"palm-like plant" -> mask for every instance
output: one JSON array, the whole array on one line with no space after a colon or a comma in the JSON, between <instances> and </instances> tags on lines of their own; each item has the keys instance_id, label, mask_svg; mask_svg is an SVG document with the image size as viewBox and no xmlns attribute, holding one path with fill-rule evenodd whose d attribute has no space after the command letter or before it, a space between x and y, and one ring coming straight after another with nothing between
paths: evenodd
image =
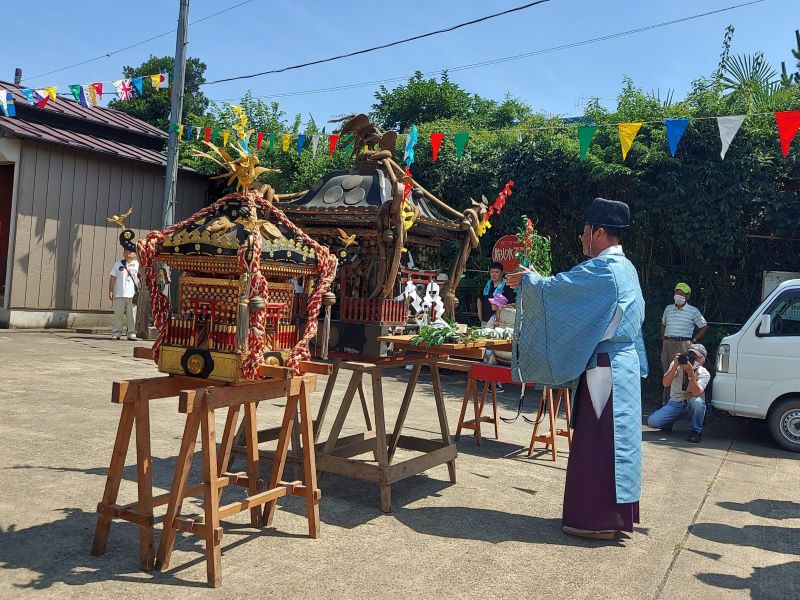
<instances>
[{"instance_id":1,"label":"palm-like plant","mask_svg":"<svg viewBox=\"0 0 800 600\"><path fill-rule=\"evenodd\" d=\"M720 79L723 89L729 90L748 110L767 106L771 98L780 85L776 71L765 61L762 51L752 55L738 55L731 57L726 57L722 70Z\"/></svg>"}]
</instances>

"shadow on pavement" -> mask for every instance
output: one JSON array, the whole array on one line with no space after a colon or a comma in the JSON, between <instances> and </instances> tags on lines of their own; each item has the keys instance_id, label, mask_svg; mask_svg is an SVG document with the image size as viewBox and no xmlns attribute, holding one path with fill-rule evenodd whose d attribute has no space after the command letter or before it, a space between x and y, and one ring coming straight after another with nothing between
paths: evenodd
<instances>
[{"instance_id":1,"label":"shadow on pavement","mask_svg":"<svg viewBox=\"0 0 800 600\"><path fill-rule=\"evenodd\" d=\"M139 547L137 528L129 524L115 523L112 527L108 551L103 556L91 556L90 551L97 514L74 508L67 508L59 511L65 518L19 530L14 524L0 530L0 569L9 570L22 569L31 580L27 583L14 585L20 589L46 589L57 583L69 585L81 585L112 580L128 582L205 587L205 581L199 582L188 581L175 578L173 573L204 560L203 545L196 536L180 536L176 545L176 550L198 552L199 558L167 573L155 571L147 573L138 570ZM223 546L223 552L246 541L252 535Z\"/></svg>"},{"instance_id":2,"label":"shadow on pavement","mask_svg":"<svg viewBox=\"0 0 800 600\"><path fill-rule=\"evenodd\" d=\"M760 517L774 519L791 519L800 518L800 503L790 501L762 499L755 499L746 503L726 502L718 502L717 505L723 508L736 511L744 511ZM800 547L800 540L797 545Z\"/></svg>"},{"instance_id":3,"label":"shadow on pavement","mask_svg":"<svg viewBox=\"0 0 800 600\"><path fill-rule=\"evenodd\" d=\"M624 547L624 543L629 537L625 534L613 541L605 541L576 538L563 533L561 518L543 518L530 515L517 514L488 509L465 507L422 507L396 510L394 514L397 520L416 532L433 536L498 543L511 541L538 544L552 544L582 547L615 546Z\"/></svg>"},{"instance_id":4,"label":"shadow on pavement","mask_svg":"<svg viewBox=\"0 0 800 600\"><path fill-rule=\"evenodd\" d=\"M750 590L750 597L754 600L795 600L798 596L798 589L800 589L800 561L796 561L762 568L757 567L753 569L753 574L748 577L740 577L733 575L713 573L704 573L697 576L700 581L715 587L736 590Z\"/></svg>"}]
</instances>

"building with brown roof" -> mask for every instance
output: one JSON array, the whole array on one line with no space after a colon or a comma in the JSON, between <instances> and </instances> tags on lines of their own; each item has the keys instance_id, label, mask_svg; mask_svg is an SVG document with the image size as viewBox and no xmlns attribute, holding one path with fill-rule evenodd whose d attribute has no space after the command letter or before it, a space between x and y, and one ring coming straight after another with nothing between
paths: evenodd
<instances>
[{"instance_id":1,"label":"building with brown roof","mask_svg":"<svg viewBox=\"0 0 800 600\"><path fill-rule=\"evenodd\" d=\"M111 303L107 296L107 275L114 261L121 257L117 225L105 221L107 216L135 209L126 223L140 235L161 227L165 163L166 134L151 125L119 111L107 108L86 108L64 95L40 108L30 105L18 86L0 80L0 92L12 91L17 117L5 117L0 110L0 327L79 327L110 323ZM208 178L183 168L177 180L176 219L186 218L207 204Z\"/></svg>"}]
</instances>

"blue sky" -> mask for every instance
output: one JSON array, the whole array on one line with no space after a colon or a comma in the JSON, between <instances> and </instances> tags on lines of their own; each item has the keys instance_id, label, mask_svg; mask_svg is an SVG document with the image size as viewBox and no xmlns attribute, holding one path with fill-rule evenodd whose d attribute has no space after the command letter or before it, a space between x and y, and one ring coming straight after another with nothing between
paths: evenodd
<instances>
[{"instance_id":1,"label":"blue sky","mask_svg":"<svg viewBox=\"0 0 800 600\"><path fill-rule=\"evenodd\" d=\"M777 72L783 59L793 67L794 29L800 28L798 0L766 0L761 3L646 32L528 58L451 73L451 79L469 91L500 100L508 92L540 111L567 116L580 114L588 97L599 97L604 105L612 108L625 75L646 91L659 90L662 96L671 88L679 98L688 90L693 79L712 72L718 63L725 26L735 26L732 53L751 53L761 50ZM233 102L249 89L258 97L385 79L469 64L547 48L650 25L738 4L747 0L551 0L545 4L450 33L367 55L286 73L203 87L208 98ZM441 0L393 2L367 1L311 1L277 2L255 0L190 27L189 55L205 61L209 80L272 69L384 43L447 26L526 3L522 0L488 2ZM22 67L26 78L92 58L175 28L179 0L145 0L122 2L86 0L82 2L7 3L3 11L4 52L0 58L0 79L13 80L14 67ZM138 65L152 55L174 54L175 38L172 34L118 54L42 77L22 81L32 87L119 79L122 64ZM305 121L311 113L319 125L337 115L370 110L376 85L275 98L290 116L300 112ZM190 20L196 20L236 4L242 0L191 0Z\"/></svg>"}]
</instances>

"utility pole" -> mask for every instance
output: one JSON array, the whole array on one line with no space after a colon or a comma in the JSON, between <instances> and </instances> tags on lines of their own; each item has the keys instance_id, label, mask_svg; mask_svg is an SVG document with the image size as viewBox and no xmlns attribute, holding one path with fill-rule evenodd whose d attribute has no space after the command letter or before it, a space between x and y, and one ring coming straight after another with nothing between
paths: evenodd
<instances>
[{"instance_id":1,"label":"utility pole","mask_svg":"<svg viewBox=\"0 0 800 600\"><path fill-rule=\"evenodd\" d=\"M168 133L168 144L162 210L162 227L166 228L174 223L179 144L178 133L172 125L180 123L182 112L186 63L186 47L188 43L188 22L189 0L180 0L180 6L172 82L172 91ZM142 302L137 313L136 326L137 334L144 339L150 339L149 335L151 312L148 294L146 300ZM167 292L174 306L176 299L177 281L172 281ZM160 265L169 273L168 265Z\"/></svg>"},{"instance_id":2,"label":"utility pole","mask_svg":"<svg viewBox=\"0 0 800 600\"><path fill-rule=\"evenodd\" d=\"M167 153L166 172L162 211L164 228L173 224L174 218L179 145L177 132L174 126L180 122L182 113L186 64L186 47L188 43L188 24L189 0L180 0L180 10L178 24L174 68L172 79L172 90L168 146Z\"/></svg>"}]
</instances>

